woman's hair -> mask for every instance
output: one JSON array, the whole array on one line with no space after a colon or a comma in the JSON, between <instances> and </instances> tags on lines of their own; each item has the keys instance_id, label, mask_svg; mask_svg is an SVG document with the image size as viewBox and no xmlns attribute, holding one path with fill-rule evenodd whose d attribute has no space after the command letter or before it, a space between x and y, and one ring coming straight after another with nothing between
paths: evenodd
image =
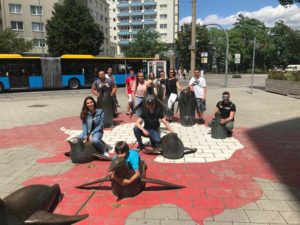
<instances>
[{"instance_id":1,"label":"woman's hair","mask_svg":"<svg viewBox=\"0 0 300 225\"><path fill-rule=\"evenodd\" d=\"M84 99L84 100L82 108L80 115L80 119L83 121L86 121L88 112L89 111L87 106L86 104L87 100L92 100L94 104L94 107L96 107L96 103L94 99L92 98L94 97L88 96Z\"/></svg>"},{"instance_id":2,"label":"woman's hair","mask_svg":"<svg viewBox=\"0 0 300 225\"><path fill-rule=\"evenodd\" d=\"M171 68L169 71L168 77L170 77L170 71L174 72L173 73L173 77L176 77L176 74L175 69Z\"/></svg>"},{"instance_id":3,"label":"woman's hair","mask_svg":"<svg viewBox=\"0 0 300 225\"><path fill-rule=\"evenodd\" d=\"M155 75L154 72L151 71L149 74L149 75L148 79L153 80L155 79ZM151 76L152 75L154 76Z\"/></svg>"},{"instance_id":4,"label":"woman's hair","mask_svg":"<svg viewBox=\"0 0 300 225\"><path fill-rule=\"evenodd\" d=\"M129 147L127 143L124 141L118 141L115 146L115 150L116 154L120 154L127 153L129 151Z\"/></svg>"}]
</instances>

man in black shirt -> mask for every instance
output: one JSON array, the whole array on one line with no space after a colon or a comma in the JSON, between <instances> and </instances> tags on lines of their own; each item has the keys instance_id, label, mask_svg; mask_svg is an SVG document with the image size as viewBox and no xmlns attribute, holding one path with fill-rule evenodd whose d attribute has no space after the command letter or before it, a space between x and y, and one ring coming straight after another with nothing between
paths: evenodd
<instances>
[{"instance_id":1,"label":"man in black shirt","mask_svg":"<svg viewBox=\"0 0 300 225\"><path fill-rule=\"evenodd\" d=\"M145 147L142 141L142 136L147 137L149 137L151 144L152 147L155 148L161 143L160 132L159 133L160 124L159 120L161 119L161 120L169 131L173 133L172 129L163 114L162 110L158 107L157 106L157 101L153 96L149 96L146 100L146 109L142 111L141 115L137 120L134 129L134 134L137 140L139 147L138 145L139 150L141 150ZM144 122L144 127L142 127L142 122Z\"/></svg>"},{"instance_id":2,"label":"man in black shirt","mask_svg":"<svg viewBox=\"0 0 300 225\"><path fill-rule=\"evenodd\" d=\"M229 92L225 91L222 95L222 101L219 101L216 106L215 110L212 116L213 120L209 122L208 126L212 126L213 121L214 123L215 115L216 113L220 113L220 116L221 118L219 122L220 124L225 126L226 129L230 132L232 132L234 125L234 117L236 112L236 108L235 104L230 101L230 96Z\"/></svg>"}]
</instances>

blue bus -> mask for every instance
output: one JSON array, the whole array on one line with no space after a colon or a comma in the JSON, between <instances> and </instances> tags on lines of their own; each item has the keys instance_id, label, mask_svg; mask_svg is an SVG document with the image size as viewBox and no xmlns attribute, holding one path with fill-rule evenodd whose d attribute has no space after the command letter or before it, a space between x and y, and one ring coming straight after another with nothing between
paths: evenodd
<instances>
[{"instance_id":1,"label":"blue bus","mask_svg":"<svg viewBox=\"0 0 300 225\"><path fill-rule=\"evenodd\" d=\"M21 89L22 90L64 88L76 89L82 87L90 87L93 82L97 77L98 70L102 70L106 71L108 67L112 67L117 86L124 85L130 69L133 69L135 72L142 71L147 74L149 68L149 64L155 62L155 58L135 58L113 57L97 57L90 55L65 55L56 58L54 57L26 57L16 54L0 54L0 91ZM164 63L165 66L167 64L163 61L158 61Z\"/></svg>"}]
</instances>

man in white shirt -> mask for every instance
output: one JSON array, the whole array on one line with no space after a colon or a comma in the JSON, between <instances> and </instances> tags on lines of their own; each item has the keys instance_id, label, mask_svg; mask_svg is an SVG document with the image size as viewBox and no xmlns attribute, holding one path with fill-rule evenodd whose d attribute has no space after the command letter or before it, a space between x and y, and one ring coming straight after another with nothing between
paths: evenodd
<instances>
[{"instance_id":1,"label":"man in white shirt","mask_svg":"<svg viewBox=\"0 0 300 225\"><path fill-rule=\"evenodd\" d=\"M197 104L196 105L197 112L199 119L199 123L203 125L204 121L202 117L203 115L203 113L206 109L206 102L205 104L206 98L206 82L204 78L205 77L200 76L200 70L198 69L197 68L194 72L194 77L192 77L189 83L190 90L195 93L196 101Z\"/></svg>"}]
</instances>

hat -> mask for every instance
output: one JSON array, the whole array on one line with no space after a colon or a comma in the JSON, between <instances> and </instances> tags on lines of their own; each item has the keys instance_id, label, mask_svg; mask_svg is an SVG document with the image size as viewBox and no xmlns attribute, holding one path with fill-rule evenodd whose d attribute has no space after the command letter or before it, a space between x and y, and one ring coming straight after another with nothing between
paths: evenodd
<instances>
[{"instance_id":1,"label":"hat","mask_svg":"<svg viewBox=\"0 0 300 225\"><path fill-rule=\"evenodd\" d=\"M146 100L146 104L155 104L155 99L154 98L150 98Z\"/></svg>"}]
</instances>

